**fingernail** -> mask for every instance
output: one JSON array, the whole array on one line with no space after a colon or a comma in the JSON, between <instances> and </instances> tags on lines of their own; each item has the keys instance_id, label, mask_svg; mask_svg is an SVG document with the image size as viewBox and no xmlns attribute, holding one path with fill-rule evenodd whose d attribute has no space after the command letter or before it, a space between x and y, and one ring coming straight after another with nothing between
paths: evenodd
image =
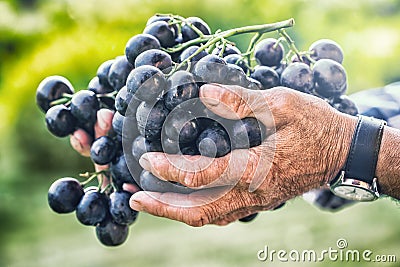
<instances>
[{"instance_id":1,"label":"fingernail","mask_svg":"<svg viewBox=\"0 0 400 267\"><path fill-rule=\"evenodd\" d=\"M109 124L106 122L102 116L99 116L98 120L98 124L101 129L106 130L109 128Z\"/></svg>"},{"instance_id":2,"label":"fingernail","mask_svg":"<svg viewBox=\"0 0 400 267\"><path fill-rule=\"evenodd\" d=\"M76 151L81 152L83 149L83 147L79 140L73 135L71 135L70 140L71 145Z\"/></svg>"},{"instance_id":3,"label":"fingernail","mask_svg":"<svg viewBox=\"0 0 400 267\"><path fill-rule=\"evenodd\" d=\"M132 193L132 194L137 192L141 190L135 185L133 184L124 183L122 186L123 190Z\"/></svg>"},{"instance_id":4,"label":"fingernail","mask_svg":"<svg viewBox=\"0 0 400 267\"><path fill-rule=\"evenodd\" d=\"M145 153L144 156L143 154L139 160L139 164L143 167L142 168L148 171L151 171L151 164L149 160L147 155Z\"/></svg>"},{"instance_id":5,"label":"fingernail","mask_svg":"<svg viewBox=\"0 0 400 267\"><path fill-rule=\"evenodd\" d=\"M203 85L201 89L202 100L207 104L212 106L216 106L220 103L219 98L220 100L220 89L218 88L222 88L221 86L211 85Z\"/></svg>"},{"instance_id":6,"label":"fingernail","mask_svg":"<svg viewBox=\"0 0 400 267\"><path fill-rule=\"evenodd\" d=\"M138 211L142 211L143 209L142 204L141 206L140 199L141 199L140 194L133 194L131 198L130 199L130 207L134 210Z\"/></svg>"}]
</instances>

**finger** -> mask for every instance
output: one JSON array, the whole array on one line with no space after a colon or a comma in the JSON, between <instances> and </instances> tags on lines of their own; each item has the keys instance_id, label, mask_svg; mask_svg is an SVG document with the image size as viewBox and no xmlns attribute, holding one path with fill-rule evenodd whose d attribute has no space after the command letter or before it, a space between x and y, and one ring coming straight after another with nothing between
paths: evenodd
<instances>
[{"instance_id":1,"label":"finger","mask_svg":"<svg viewBox=\"0 0 400 267\"><path fill-rule=\"evenodd\" d=\"M207 108L218 115L228 119L233 119L235 120L247 117L255 117L261 121L266 127L270 128L274 126L274 122L265 95L264 91L249 90L239 86L232 86L213 84L205 84L200 89L200 98Z\"/></svg>"},{"instance_id":2,"label":"finger","mask_svg":"<svg viewBox=\"0 0 400 267\"><path fill-rule=\"evenodd\" d=\"M231 223L230 221L222 220L218 220L212 223L213 224L220 226L225 226Z\"/></svg>"},{"instance_id":3,"label":"finger","mask_svg":"<svg viewBox=\"0 0 400 267\"><path fill-rule=\"evenodd\" d=\"M71 145L77 152L86 157L90 157L90 148L92 140L92 139L84 130L80 129L78 129L71 135L70 139L70 143Z\"/></svg>"},{"instance_id":4,"label":"finger","mask_svg":"<svg viewBox=\"0 0 400 267\"><path fill-rule=\"evenodd\" d=\"M100 109L97 113L97 121L95 125L95 138L99 138L99 137L107 135L112 126L112 120L114 112L108 109Z\"/></svg>"},{"instance_id":5,"label":"finger","mask_svg":"<svg viewBox=\"0 0 400 267\"><path fill-rule=\"evenodd\" d=\"M198 227L209 223L210 220L206 214L200 210L202 209L193 205L193 204L187 195L182 195L171 193L166 193L150 192L140 191L134 194L133 194L130 200L130 205L132 209L142 212L146 212L155 216L163 217L183 222L189 225ZM167 203L172 202L180 205L172 205ZM189 206L194 206L193 209Z\"/></svg>"},{"instance_id":6,"label":"finger","mask_svg":"<svg viewBox=\"0 0 400 267\"><path fill-rule=\"evenodd\" d=\"M228 213L241 207L242 203L236 195L231 191L216 201L210 201L216 192L209 190L203 190L190 194L162 193L141 191L132 195L130 202L131 208L138 211L146 212L153 215L167 218L183 222L189 225L197 227L209 224Z\"/></svg>"},{"instance_id":7,"label":"finger","mask_svg":"<svg viewBox=\"0 0 400 267\"><path fill-rule=\"evenodd\" d=\"M194 188L224 186L237 184L245 176L244 182L250 182L256 173L262 173L266 171L258 170L259 167L264 168L262 164L258 164L261 156L253 150L235 150L223 157L217 158L210 158L202 156L173 155L157 152L146 153L140 158L139 163L145 170L149 171L159 178L165 180L177 182L189 187Z\"/></svg>"},{"instance_id":8,"label":"finger","mask_svg":"<svg viewBox=\"0 0 400 267\"><path fill-rule=\"evenodd\" d=\"M137 192L140 191L139 187L137 185L126 183L124 183L122 187L123 189L124 190L129 192L132 193L132 194Z\"/></svg>"}]
</instances>

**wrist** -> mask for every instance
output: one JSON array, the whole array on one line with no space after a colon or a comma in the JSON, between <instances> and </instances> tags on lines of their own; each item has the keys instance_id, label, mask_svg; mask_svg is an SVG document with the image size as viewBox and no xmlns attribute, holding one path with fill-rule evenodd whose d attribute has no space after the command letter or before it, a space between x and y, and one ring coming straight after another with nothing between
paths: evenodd
<instances>
[{"instance_id":1,"label":"wrist","mask_svg":"<svg viewBox=\"0 0 400 267\"><path fill-rule=\"evenodd\" d=\"M379 189L382 194L388 195L395 198L400 199L400 155L399 151L400 143L400 131L391 127L385 127L383 133L380 150L378 157L377 165L376 170L376 176L378 180Z\"/></svg>"},{"instance_id":2,"label":"wrist","mask_svg":"<svg viewBox=\"0 0 400 267\"><path fill-rule=\"evenodd\" d=\"M349 153L352 140L357 123L357 117L344 114L340 114L334 122L336 127L332 127L334 132L330 135L332 139L329 139L331 146L329 155L330 161L329 166L329 170L325 179L322 184L326 184L333 180L345 166Z\"/></svg>"}]
</instances>

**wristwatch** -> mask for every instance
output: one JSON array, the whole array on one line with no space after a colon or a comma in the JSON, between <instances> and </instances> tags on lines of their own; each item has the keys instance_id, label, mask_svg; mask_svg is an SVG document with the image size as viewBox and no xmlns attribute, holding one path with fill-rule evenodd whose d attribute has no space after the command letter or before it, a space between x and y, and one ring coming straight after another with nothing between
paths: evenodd
<instances>
[{"instance_id":1,"label":"wristwatch","mask_svg":"<svg viewBox=\"0 0 400 267\"><path fill-rule=\"evenodd\" d=\"M379 197L378 181L375 175L376 166L384 127L386 123L385 121L369 117L359 115L357 125L353 137L347 160L344 168L328 185L334 194L343 198L358 201L373 201Z\"/></svg>"}]
</instances>

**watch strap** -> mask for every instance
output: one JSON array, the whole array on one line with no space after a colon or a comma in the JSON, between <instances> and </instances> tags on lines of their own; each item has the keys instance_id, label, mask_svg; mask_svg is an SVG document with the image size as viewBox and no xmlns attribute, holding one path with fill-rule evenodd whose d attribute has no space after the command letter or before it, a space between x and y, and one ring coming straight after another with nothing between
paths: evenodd
<instances>
[{"instance_id":1,"label":"watch strap","mask_svg":"<svg viewBox=\"0 0 400 267\"><path fill-rule=\"evenodd\" d=\"M375 174L377 161L384 127L387 123L385 121L365 116L359 115L357 125L353 137L349 153L344 170L346 178L350 178L360 180L372 185Z\"/></svg>"}]
</instances>

